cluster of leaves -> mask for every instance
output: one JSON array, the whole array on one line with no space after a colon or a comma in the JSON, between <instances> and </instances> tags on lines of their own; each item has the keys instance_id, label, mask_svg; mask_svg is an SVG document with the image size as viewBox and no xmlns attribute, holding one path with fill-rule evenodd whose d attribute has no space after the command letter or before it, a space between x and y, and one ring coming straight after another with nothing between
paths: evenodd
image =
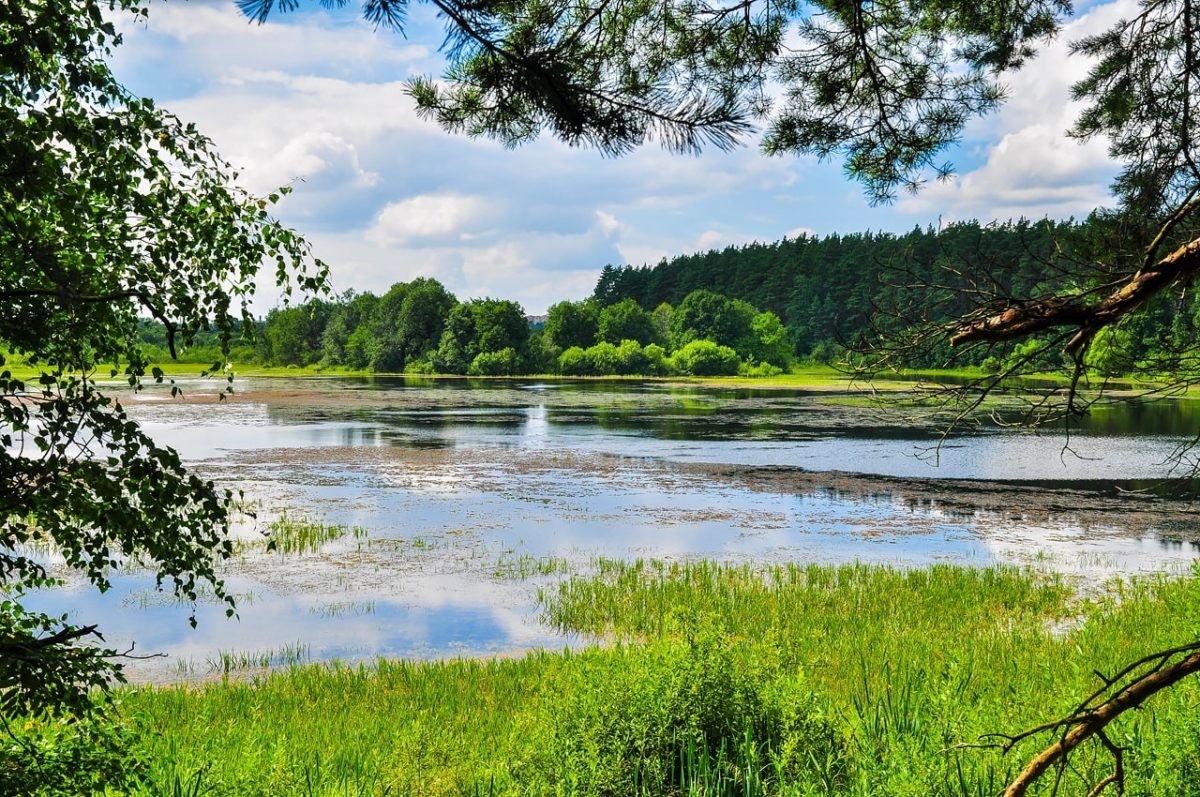
<instances>
[{"instance_id":1,"label":"cluster of leaves","mask_svg":"<svg viewBox=\"0 0 1200 797\"><path fill-rule=\"evenodd\" d=\"M39 373L35 379L18 379L0 363L0 592L0 714L61 708L87 710L87 688L120 673L101 650L73 647L96 630L24 610L21 591L50 584L45 563L35 553L44 544L60 551L65 563L103 591L113 570L134 557L155 568L159 585L193 601L205 581L226 601L215 563L232 551L226 539L231 495L186 471L175 452L156 445L94 381L98 369L139 388L144 377L162 380L162 372L149 367L138 331L146 316L159 320L172 354L206 328L215 331L221 353L253 325L246 303L263 262L273 265L278 283L312 292L325 286L326 268L311 257L304 241L270 217L269 208L282 194L259 198L236 187L236 174L196 129L120 86L105 60L119 40L111 16L146 14L133 0L66 0L0 3L0 224L0 337L8 351Z\"/></svg>"},{"instance_id":2,"label":"cluster of leaves","mask_svg":"<svg viewBox=\"0 0 1200 797\"><path fill-rule=\"evenodd\" d=\"M44 711L6 724L4 738L0 743L0 797L75 797L86 794L113 794L140 793L146 758L140 753L137 737L123 721L113 719L120 711L114 700L103 703L104 710L79 718Z\"/></svg>"}]
</instances>

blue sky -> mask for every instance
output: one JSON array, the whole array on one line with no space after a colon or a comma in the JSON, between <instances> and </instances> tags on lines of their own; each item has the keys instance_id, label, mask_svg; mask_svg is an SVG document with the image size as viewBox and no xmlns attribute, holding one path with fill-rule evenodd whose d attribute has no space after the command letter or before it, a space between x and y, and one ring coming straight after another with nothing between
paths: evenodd
<instances>
[{"instance_id":1,"label":"blue sky","mask_svg":"<svg viewBox=\"0 0 1200 797\"><path fill-rule=\"evenodd\" d=\"M297 190L280 205L279 217L305 234L332 268L334 288L382 291L395 281L435 276L462 299L487 295L518 299L531 314L560 299L586 297L604 264L653 263L665 256L807 233L901 230L967 218L1078 217L1105 203L1113 170L1102 141L1080 144L1064 136L1074 114L1067 88L1085 68L1066 55L1068 40L1106 27L1133 8L1130 0L1092 4L1042 56L1008 79L1011 99L1000 112L971 123L960 146L947 156L959 168L956 177L885 207L870 207L858 185L846 181L839 165L805 157L764 157L752 138L739 150L679 157L651 145L623 159L610 159L545 138L511 151L491 141L454 136L416 117L402 82L414 75L440 75L442 29L428 5L414 5L405 36L369 28L353 2L344 10L325 11L313 0L299 13L279 14L264 26L247 23L230 0L151 2L149 25L122 24L125 40L113 63L119 77L134 92L154 98L203 130L241 171L245 187L260 193L293 181ZM255 307L261 312L276 303L276 293L264 285Z\"/></svg>"}]
</instances>

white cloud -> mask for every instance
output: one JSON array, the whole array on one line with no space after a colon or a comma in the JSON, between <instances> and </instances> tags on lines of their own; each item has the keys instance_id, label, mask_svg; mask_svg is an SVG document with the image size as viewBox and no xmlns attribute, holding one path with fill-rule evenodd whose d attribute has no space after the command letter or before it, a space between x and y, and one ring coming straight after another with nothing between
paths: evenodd
<instances>
[{"instance_id":1,"label":"white cloud","mask_svg":"<svg viewBox=\"0 0 1200 797\"><path fill-rule=\"evenodd\" d=\"M785 235L789 237L797 237L797 229L782 234L772 233L757 235L726 229L708 229L693 238L685 239L656 236L639 237L621 241L618 245L619 251L628 263L635 265L653 265L664 259L669 259L674 256L706 252L712 250L721 250L729 246L739 246L758 241L773 241Z\"/></svg>"},{"instance_id":2,"label":"white cloud","mask_svg":"<svg viewBox=\"0 0 1200 797\"><path fill-rule=\"evenodd\" d=\"M385 205L379 214L374 225L365 236L370 240L384 246L403 244L422 239L457 238L464 241L480 230L493 215L488 203L480 197L444 194L419 196Z\"/></svg>"},{"instance_id":3,"label":"white cloud","mask_svg":"<svg viewBox=\"0 0 1200 797\"><path fill-rule=\"evenodd\" d=\"M975 119L966 130L967 139L982 144L987 159L980 167L926 187L919 194L898 201L899 211L924 216L939 215L946 221L974 218L994 219L1049 216L1060 218L1083 216L1106 202L1114 165L1107 153L1107 141L1097 139L1083 143L1066 135L1083 107L1071 99L1070 86L1085 76L1091 64L1070 52L1070 42L1106 29L1136 10L1134 0L1117 0L1094 9L1066 26L1058 38L1008 81L1009 100L996 115Z\"/></svg>"},{"instance_id":4,"label":"white cloud","mask_svg":"<svg viewBox=\"0 0 1200 797\"><path fill-rule=\"evenodd\" d=\"M380 137L410 131L434 132L433 126L418 119L401 83L358 84L338 79L290 75L280 72L242 72L226 77L193 98L172 103L172 109L182 117L193 121L215 140L223 155L242 170L242 182L251 190L262 193L292 180L314 178L330 164L321 152L344 154L356 175L351 187L369 187L377 182L378 168L362 166L363 149Z\"/></svg>"},{"instance_id":5,"label":"white cloud","mask_svg":"<svg viewBox=\"0 0 1200 797\"><path fill-rule=\"evenodd\" d=\"M249 25L230 4L154 4L148 28L130 28L116 67L132 89L155 96L213 138L223 155L241 169L245 187L260 193L299 179L295 192L278 207L281 217L309 237L317 254L332 265L335 288L382 291L395 281L433 275L461 297L488 295L516 298L531 312L541 312L555 300L587 296L605 263L653 263L676 254L807 233L909 227L916 212L927 222L940 216L1001 215L1041 208L1089 210L1102 196L1109 166L1101 144L1080 148L1060 135L1070 121L1064 90L1078 68L1061 42L1013 79L1013 100L1002 113L970 127L968 134L987 161L952 184L938 185L892 209L868 210L857 186L846 183L837 164L817 164L813 158L763 158L752 146L727 153L711 151L698 158L673 155L650 145L616 161L546 138L511 151L490 140L451 135L416 114L403 82L413 74L439 73L440 26L427 6L416 6L408 40L361 23L356 10L281 15L265 26ZM264 310L274 298L265 293L255 308Z\"/></svg>"},{"instance_id":6,"label":"white cloud","mask_svg":"<svg viewBox=\"0 0 1200 797\"><path fill-rule=\"evenodd\" d=\"M613 215L602 210L596 210L595 215L600 228L606 235L612 235L621 230L623 226L619 220Z\"/></svg>"},{"instance_id":7,"label":"white cloud","mask_svg":"<svg viewBox=\"0 0 1200 797\"><path fill-rule=\"evenodd\" d=\"M679 251L669 248L669 244L655 243L622 242L617 247L621 257L622 263L636 266L647 265L654 265L661 261L679 253Z\"/></svg>"},{"instance_id":8,"label":"white cloud","mask_svg":"<svg viewBox=\"0 0 1200 797\"><path fill-rule=\"evenodd\" d=\"M372 187L378 182L378 173L365 171L360 164L356 146L337 135L326 131L310 131L288 141L278 153L268 161L266 169L275 171L280 177L289 172L311 185L320 180L322 187L335 188L344 186L359 187Z\"/></svg>"},{"instance_id":9,"label":"white cloud","mask_svg":"<svg viewBox=\"0 0 1200 797\"><path fill-rule=\"evenodd\" d=\"M148 63L166 59L180 76L194 75L208 77L236 70L275 70L326 74L351 79L370 79L381 74L404 75L425 71L437 58L431 47L409 43L392 32L375 30L354 11L309 13L303 16L278 16L264 26L250 21L230 2L204 4L193 1L184 3L152 3L146 27L153 37L145 37L129 15L121 14L115 20L120 31L137 44L118 51L116 64L119 71L133 71ZM188 80L179 80L179 86L188 86Z\"/></svg>"}]
</instances>

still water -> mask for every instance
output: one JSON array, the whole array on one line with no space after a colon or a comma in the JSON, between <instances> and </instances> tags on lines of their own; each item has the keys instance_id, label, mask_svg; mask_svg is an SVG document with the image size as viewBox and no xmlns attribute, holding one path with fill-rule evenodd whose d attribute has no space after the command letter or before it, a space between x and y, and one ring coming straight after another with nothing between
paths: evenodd
<instances>
[{"instance_id":1,"label":"still water","mask_svg":"<svg viewBox=\"0 0 1200 797\"><path fill-rule=\"evenodd\" d=\"M1168 476L1179 447L1200 429L1200 401L1101 408L1066 433L1060 428L1038 434L984 424L976 435L940 439L943 421L926 413L872 406L859 397L792 390L734 390L633 382L565 382L307 378L238 380L236 394L218 404L215 383L185 383L183 400L154 387L123 400L157 441L175 447L198 472L242 491L256 516L238 524L247 551L227 567L226 585L238 598L239 618L226 621L222 605L201 603L194 631L186 621L191 610L154 591L150 574L120 574L104 596L81 582L36 596L36 607L99 622L111 644L164 655L131 666L134 679L197 678L221 669L221 653L272 663L296 658L359 660L382 655L420 657L503 654L576 643L539 624L536 593L598 557L715 558L730 561L863 561L913 566L945 561L971 564L1014 563L1061 570L1092 586L1113 575L1186 571L1200 554L1190 501L1162 503L1126 492ZM286 555L262 551L261 532L282 513L355 529L309 553Z\"/></svg>"}]
</instances>

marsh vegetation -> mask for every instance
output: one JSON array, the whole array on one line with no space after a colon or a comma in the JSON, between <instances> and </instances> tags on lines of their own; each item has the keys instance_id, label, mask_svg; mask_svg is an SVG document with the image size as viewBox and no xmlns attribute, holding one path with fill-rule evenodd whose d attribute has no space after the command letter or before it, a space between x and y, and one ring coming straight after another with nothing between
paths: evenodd
<instances>
[{"instance_id":1,"label":"marsh vegetation","mask_svg":"<svg viewBox=\"0 0 1200 797\"><path fill-rule=\"evenodd\" d=\"M803 391L643 383L252 380L223 403L209 402L198 382L183 401L161 401L150 391L130 411L195 467L246 492L235 557L226 562L225 589L238 597L238 619L225 621L221 602L201 600L195 631L185 621L191 608L154 589L152 575L134 570L114 575L114 589L99 599L65 589L30 596L48 611L98 611L114 641L167 657L128 663L133 685L117 695L124 729L104 743L89 730L35 722L18 731L23 740L56 738L55 749L129 755L130 792L159 795L710 794L759 795L992 794L1018 764L1022 753L977 748L983 733L1017 731L1071 705L1102 672L1146 649L1177 643L1200 621L1191 498L1136 493L1193 417L1190 402L1097 416L1075 444L1128 452L1118 459L1056 459L1059 441L998 428L949 441L938 466L913 454L936 437L936 428L863 401ZM1199 692L1190 685L1158 700L1114 730L1128 750L1129 793L1193 795ZM1104 759L1088 752L1062 793L1075 793Z\"/></svg>"}]
</instances>

